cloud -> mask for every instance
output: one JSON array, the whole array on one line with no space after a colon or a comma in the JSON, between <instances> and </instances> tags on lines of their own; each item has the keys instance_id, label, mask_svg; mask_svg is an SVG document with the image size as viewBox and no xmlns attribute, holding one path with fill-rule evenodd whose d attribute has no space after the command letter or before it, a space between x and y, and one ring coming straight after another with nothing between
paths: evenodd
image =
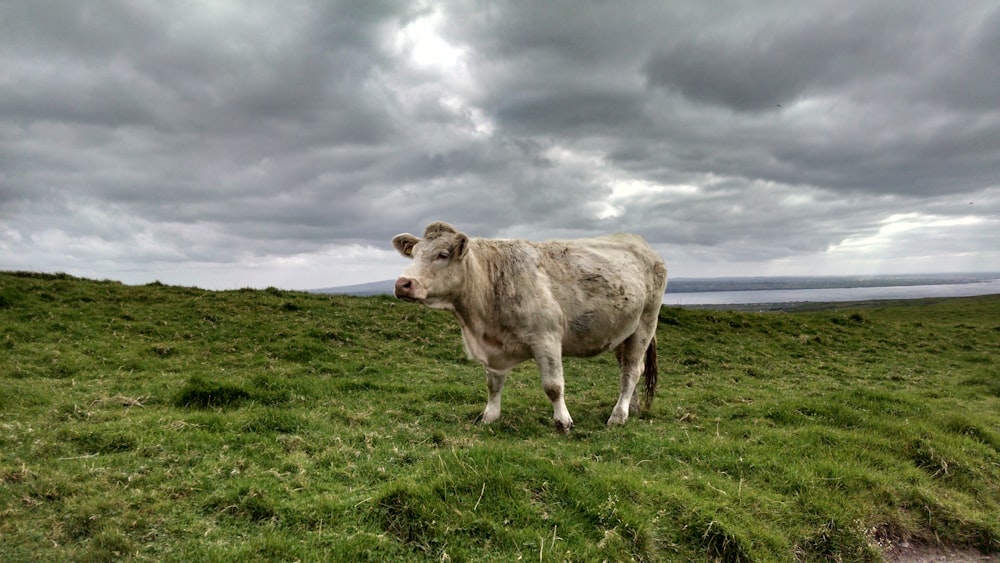
<instances>
[{"instance_id":1,"label":"cloud","mask_svg":"<svg viewBox=\"0 0 1000 563\"><path fill-rule=\"evenodd\" d=\"M995 61L1000 55L1000 10L991 2L822 2L790 6L785 2L674 4L659 2L433 3L416 1L326 2L303 0L279 4L115 2L7 2L0 13L0 268L62 270L83 275L217 287L279 285L323 287L389 277L403 264L387 245L389 237L443 218L474 235L536 238L585 236L615 230L639 231L673 261L672 274L822 272L956 268L997 269L1000 131Z\"/></svg>"}]
</instances>

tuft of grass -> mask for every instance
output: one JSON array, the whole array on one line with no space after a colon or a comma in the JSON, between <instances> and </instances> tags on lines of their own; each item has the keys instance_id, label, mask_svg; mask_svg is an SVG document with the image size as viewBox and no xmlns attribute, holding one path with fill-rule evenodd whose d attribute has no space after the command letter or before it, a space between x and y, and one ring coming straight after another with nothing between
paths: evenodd
<instances>
[{"instance_id":1,"label":"tuft of grass","mask_svg":"<svg viewBox=\"0 0 1000 563\"><path fill-rule=\"evenodd\" d=\"M508 376L502 418L488 427L476 423L486 397L482 368L465 358L457 326L449 315L383 297L353 298L270 289L215 292L157 284L135 287L56 274L0 273L0 544L0 560L565 560L878 561L885 547L902 541L972 547L991 554L1000 551L1000 379L994 355L1000 344L1000 296L829 306L763 313L662 308L659 328L660 390L651 412L618 429L603 426L618 394L614 357L566 360L567 403L577 425L570 437L556 435L534 365L519 366Z\"/></svg>"},{"instance_id":2,"label":"tuft of grass","mask_svg":"<svg viewBox=\"0 0 1000 563\"><path fill-rule=\"evenodd\" d=\"M234 407L251 398L251 394L240 386L225 383L210 381L200 376L194 376L180 389L174 401L177 406L186 407L209 408Z\"/></svg>"}]
</instances>

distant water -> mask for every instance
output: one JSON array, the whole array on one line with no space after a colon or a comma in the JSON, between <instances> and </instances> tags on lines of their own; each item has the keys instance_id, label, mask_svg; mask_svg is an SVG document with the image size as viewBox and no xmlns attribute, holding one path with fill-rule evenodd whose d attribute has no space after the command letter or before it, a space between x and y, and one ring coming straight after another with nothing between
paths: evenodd
<instances>
[{"instance_id":1,"label":"distant water","mask_svg":"<svg viewBox=\"0 0 1000 563\"><path fill-rule=\"evenodd\" d=\"M663 300L664 305L686 306L707 305L734 305L809 302L835 302L970 296L994 294L1000 294L1000 279L987 279L958 283L934 283L919 285L900 285L853 287L836 287L748 290L734 290L681 292L671 293L669 284Z\"/></svg>"}]
</instances>

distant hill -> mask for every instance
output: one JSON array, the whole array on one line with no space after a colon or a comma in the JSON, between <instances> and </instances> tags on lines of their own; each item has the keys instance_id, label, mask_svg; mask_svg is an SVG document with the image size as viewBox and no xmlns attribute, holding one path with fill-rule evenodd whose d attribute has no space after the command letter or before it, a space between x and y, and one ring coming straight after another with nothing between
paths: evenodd
<instances>
[{"instance_id":1,"label":"distant hill","mask_svg":"<svg viewBox=\"0 0 1000 563\"><path fill-rule=\"evenodd\" d=\"M310 290L311 293L316 293L346 295L359 296L386 295L392 295L394 291L394 280L382 280L360 284L334 287L320 289Z\"/></svg>"}]
</instances>

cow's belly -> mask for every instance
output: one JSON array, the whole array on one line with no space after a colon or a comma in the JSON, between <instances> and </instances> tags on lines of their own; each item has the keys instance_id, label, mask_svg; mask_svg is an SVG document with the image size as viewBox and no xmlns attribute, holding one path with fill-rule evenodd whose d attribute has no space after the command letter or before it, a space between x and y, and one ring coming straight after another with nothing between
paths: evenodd
<instances>
[{"instance_id":1,"label":"cow's belly","mask_svg":"<svg viewBox=\"0 0 1000 563\"><path fill-rule=\"evenodd\" d=\"M510 338L487 332L478 335L471 330L463 328L462 334L464 346L469 357L478 361L490 369L501 370L509 369L532 357L530 346L515 341Z\"/></svg>"},{"instance_id":2,"label":"cow's belly","mask_svg":"<svg viewBox=\"0 0 1000 563\"><path fill-rule=\"evenodd\" d=\"M567 323L562 342L563 355L585 357L599 354L617 346L637 330L642 310L642 304L637 300L620 307L585 309L567 314Z\"/></svg>"}]
</instances>

